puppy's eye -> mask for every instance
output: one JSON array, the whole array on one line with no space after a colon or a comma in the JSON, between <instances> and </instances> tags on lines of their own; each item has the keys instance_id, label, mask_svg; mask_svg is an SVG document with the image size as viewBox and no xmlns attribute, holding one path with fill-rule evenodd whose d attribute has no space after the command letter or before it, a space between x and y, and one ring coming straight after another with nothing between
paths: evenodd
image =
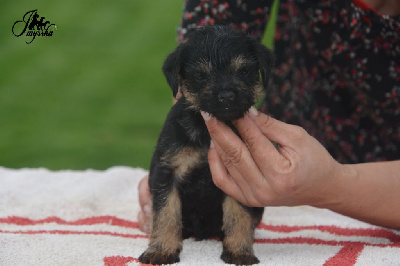
<instances>
[{"instance_id":1,"label":"puppy's eye","mask_svg":"<svg viewBox=\"0 0 400 266\"><path fill-rule=\"evenodd\" d=\"M250 72L247 68L243 68L239 70L239 75L243 76L247 76L251 73Z\"/></svg>"},{"instance_id":2,"label":"puppy's eye","mask_svg":"<svg viewBox=\"0 0 400 266\"><path fill-rule=\"evenodd\" d=\"M199 82L203 82L207 81L207 76L203 73L198 72L193 75L193 76L195 80L195 81Z\"/></svg>"}]
</instances>

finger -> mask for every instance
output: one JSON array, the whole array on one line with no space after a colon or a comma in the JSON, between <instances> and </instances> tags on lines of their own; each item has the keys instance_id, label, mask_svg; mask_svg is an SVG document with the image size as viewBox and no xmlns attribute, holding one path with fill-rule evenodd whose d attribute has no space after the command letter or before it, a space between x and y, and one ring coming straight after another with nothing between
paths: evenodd
<instances>
[{"instance_id":1,"label":"finger","mask_svg":"<svg viewBox=\"0 0 400 266\"><path fill-rule=\"evenodd\" d=\"M260 173L257 166L251 156L251 155L246 146L240 138L224 123L209 115L202 113L205 118L206 125L210 134L210 136L214 143L220 156L223 163L231 174L234 169L241 171L242 169L245 171L252 171L250 172L245 172L251 175L259 175Z\"/></svg>"},{"instance_id":2,"label":"finger","mask_svg":"<svg viewBox=\"0 0 400 266\"><path fill-rule=\"evenodd\" d=\"M244 204L248 203L241 189L231 177L228 172L221 160L216 150L213 145L211 145L208 154L208 158L210 169L212 176L214 184L226 193L226 194L230 196L236 200Z\"/></svg>"},{"instance_id":3,"label":"finger","mask_svg":"<svg viewBox=\"0 0 400 266\"><path fill-rule=\"evenodd\" d=\"M141 230L146 233L150 233L150 225L152 213L152 207L151 196L148 181L149 177L145 176L140 182L138 186L139 194L139 201L141 209L138 214L138 222L140 230Z\"/></svg>"},{"instance_id":4,"label":"finger","mask_svg":"<svg viewBox=\"0 0 400 266\"><path fill-rule=\"evenodd\" d=\"M210 135L210 136L214 143L218 143L220 147L227 150L234 149L235 151L242 148L243 143L240 139L225 123L218 120L214 117L207 113L201 112Z\"/></svg>"},{"instance_id":5,"label":"finger","mask_svg":"<svg viewBox=\"0 0 400 266\"><path fill-rule=\"evenodd\" d=\"M284 147L295 148L300 144L303 137L308 134L305 130L300 127L282 122L272 117L262 113L257 112L254 108L249 113L249 118L253 120L260 129L261 131L266 137Z\"/></svg>"},{"instance_id":6,"label":"finger","mask_svg":"<svg viewBox=\"0 0 400 266\"><path fill-rule=\"evenodd\" d=\"M247 202L251 203L256 201L254 197L257 193L253 190L258 188L260 183L264 183L263 176L260 170L254 161L249 151L246 146L238 136L224 123L204 113L202 113L211 137L214 143L215 148L219 156L222 163L226 168L228 172L239 188L242 190Z\"/></svg>"},{"instance_id":7,"label":"finger","mask_svg":"<svg viewBox=\"0 0 400 266\"><path fill-rule=\"evenodd\" d=\"M252 205L256 204L256 201L254 188L259 184L256 182L262 178L256 165L252 161L250 169L245 166L247 165L229 167L230 163L228 157L229 157L221 147L215 142L215 149L220 159L221 163L225 168L230 178L236 185L241 191L243 196L244 204L248 205Z\"/></svg>"},{"instance_id":8,"label":"finger","mask_svg":"<svg viewBox=\"0 0 400 266\"><path fill-rule=\"evenodd\" d=\"M140 181L138 186L139 198L139 202L142 209L146 206L151 206L151 197L150 190L148 182L149 177L147 175Z\"/></svg>"},{"instance_id":9,"label":"finger","mask_svg":"<svg viewBox=\"0 0 400 266\"><path fill-rule=\"evenodd\" d=\"M241 136L251 154L252 157L263 174L267 178L267 182L269 176L278 170L284 169L290 166L290 162L279 152L268 138L261 132L259 128L255 123L249 116L251 115L249 113L243 118L232 122L236 128Z\"/></svg>"},{"instance_id":10,"label":"finger","mask_svg":"<svg viewBox=\"0 0 400 266\"><path fill-rule=\"evenodd\" d=\"M145 233L149 234L150 232L150 219L144 215L143 211L139 211L137 219L138 219L138 225L140 230Z\"/></svg>"}]
</instances>

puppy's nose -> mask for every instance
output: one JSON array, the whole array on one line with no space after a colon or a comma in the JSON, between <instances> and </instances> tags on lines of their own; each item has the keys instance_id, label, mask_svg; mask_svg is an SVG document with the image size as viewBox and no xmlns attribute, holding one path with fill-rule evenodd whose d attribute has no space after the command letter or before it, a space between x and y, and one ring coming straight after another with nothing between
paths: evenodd
<instances>
[{"instance_id":1,"label":"puppy's nose","mask_svg":"<svg viewBox=\"0 0 400 266\"><path fill-rule=\"evenodd\" d=\"M234 101L235 97L235 93L231 91L225 90L223 91L221 91L218 95L218 100L222 103L230 103Z\"/></svg>"}]
</instances>

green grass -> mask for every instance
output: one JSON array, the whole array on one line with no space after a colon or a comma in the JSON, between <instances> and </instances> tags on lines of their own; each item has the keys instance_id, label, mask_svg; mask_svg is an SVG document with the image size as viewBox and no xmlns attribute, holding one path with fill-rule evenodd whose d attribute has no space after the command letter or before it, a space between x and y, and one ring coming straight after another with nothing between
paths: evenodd
<instances>
[{"instance_id":1,"label":"green grass","mask_svg":"<svg viewBox=\"0 0 400 266\"><path fill-rule=\"evenodd\" d=\"M161 72L162 63L166 56L176 45L176 29L181 17L183 0L157 1L93 1L49 1L41 0L35 1L17 1L2 2L0 13L0 166L13 168L32 167L45 167L51 169L104 169L117 165L124 165L148 168L152 152L165 117L171 105L171 92ZM59 26L53 37L38 37L30 44L25 43L27 37L15 37L10 30L14 22L21 19L25 12L38 8L38 13Z\"/></svg>"}]
</instances>

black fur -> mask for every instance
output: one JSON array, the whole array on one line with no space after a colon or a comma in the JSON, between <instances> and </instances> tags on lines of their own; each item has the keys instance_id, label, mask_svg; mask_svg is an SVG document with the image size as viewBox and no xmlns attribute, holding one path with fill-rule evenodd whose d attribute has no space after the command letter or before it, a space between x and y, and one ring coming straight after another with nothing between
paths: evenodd
<instances>
[{"instance_id":1,"label":"black fur","mask_svg":"<svg viewBox=\"0 0 400 266\"><path fill-rule=\"evenodd\" d=\"M266 88L272 64L272 57L270 52L256 40L224 26L208 26L196 30L189 35L187 42L180 44L167 58L162 69L175 97L180 87L182 96L175 105L171 108L161 133L151 162L149 183L153 204L153 216L157 215L165 205L166 197L175 187L178 191L181 204L182 222L182 238L194 236L198 240L214 237L225 238L222 230L223 218L222 204L226 195L213 184L207 158L207 153L210 142L210 137L204 122L200 114L200 110L208 112L231 126L230 121L242 117L250 107L254 104L257 97L257 89ZM184 148L194 152L200 156L195 163L191 163L187 171L181 176L176 176L176 166L173 162L174 158L179 158L179 154ZM237 257L224 247L224 251L221 257L225 262L240 264L250 264L259 262L253 254ZM164 261L159 261L159 255L153 254L148 250L138 259L144 263L173 263L179 261L179 252L166 256ZM254 227L259 223L263 212L263 208L242 207L250 214L254 222ZM150 241L157 242L152 236ZM234 65L233 60L238 63ZM260 82L260 73L262 78Z\"/></svg>"}]
</instances>

